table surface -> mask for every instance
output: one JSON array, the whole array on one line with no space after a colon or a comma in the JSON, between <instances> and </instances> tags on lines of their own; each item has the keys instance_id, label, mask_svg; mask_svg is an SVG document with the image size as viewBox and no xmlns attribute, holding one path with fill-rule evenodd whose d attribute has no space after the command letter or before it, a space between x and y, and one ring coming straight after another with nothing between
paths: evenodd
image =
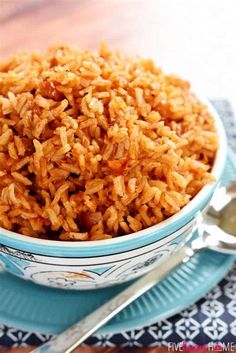
<instances>
[{"instance_id":1,"label":"table surface","mask_svg":"<svg viewBox=\"0 0 236 353\"><path fill-rule=\"evenodd\" d=\"M68 43L78 45L82 48L97 50L100 41L106 41L110 47L115 49L119 48L129 54L137 54L144 57L150 57L168 73L174 72L190 80L197 89L204 95L210 97L225 97L230 100L234 108L236 108L236 72L235 68L236 56L236 25L235 16L236 4L235 0L179 0L175 2L170 0L39 0L0 0L0 58L13 54L19 50L43 50L49 45L55 43ZM30 350L0 348L0 352L27 352ZM124 350L106 348L96 351L109 353L124 352ZM166 352L166 349L150 349L144 351L152 353ZM94 347L77 351L83 353L94 352ZM135 349L135 353L143 351Z\"/></svg>"},{"instance_id":2,"label":"table surface","mask_svg":"<svg viewBox=\"0 0 236 353\"><path fill-rule=\"evenodd\" d=\"M236 56L236 23L235 19L236 7L236 0L177 0L80 0L0 0L0 57L4 57L14 53L20 49L33 50L42 50L52 43L69 43L76 44L83 48L97 50L100 41L104 40L113 48L119 48L130 54L136 54L146 57L151 57L169 73L174 72L190 80L198 91L211 98L224 97L229 99L236 109L236 72L235 68Z\"/></svg>"}]
</instances>

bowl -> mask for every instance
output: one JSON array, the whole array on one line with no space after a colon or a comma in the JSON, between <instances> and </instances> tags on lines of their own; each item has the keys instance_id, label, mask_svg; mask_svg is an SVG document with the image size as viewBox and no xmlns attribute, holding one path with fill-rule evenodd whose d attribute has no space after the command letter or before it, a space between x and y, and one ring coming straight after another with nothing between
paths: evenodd
<instances>
[{"instance_id":1,"label":"bowl","mask_svg":"<svg viewBox=\"0 0 236 353\"><path fill-rule=\"evenodd\" d=\"M32 238L0 228L0 262L7 271L24 279L33 281L39 284L58 288L79 290L100 288L113 285L131 280L148 272L159 262L163 260L186 242L196 225L196 216L206 208L219 181L224 169L227 152L227 143L224 128L218 114L208 101L201 99L207 106L214 119L220 144L212 170L216 182L204 186L198 194L180 211L163 222L135 233L111 239L97 241L71 242L65 242Z\"/></svg>"}]
</instances>

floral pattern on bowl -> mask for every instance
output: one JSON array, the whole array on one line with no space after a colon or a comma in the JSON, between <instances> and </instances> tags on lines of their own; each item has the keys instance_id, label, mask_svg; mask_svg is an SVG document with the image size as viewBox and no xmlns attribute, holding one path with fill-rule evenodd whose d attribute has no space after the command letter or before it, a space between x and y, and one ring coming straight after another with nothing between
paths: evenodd
<instances>
[{"instance_id":1,"label":"floral pattern on bowl","mask_svg":"<svg viewBox=\"0 0 236 353\"><path fill-rule=\"evenodd\" d=\"M142 275L147 272L154 266L165 258L177 248L183 244L194 227L194 221L191 221L182 229L161 240L140 248L124 252L120 254L113 254L106 256L100 256L92 258L89 257L85 258L81 257L75 258L54 257L34 254L11 248L4 245L0 245L0 260L4 265L6 270L22 278L33 281L40 284L58 288L71 289L90 289L99 288L128 281Z\"/></svg>"}]
</instances>

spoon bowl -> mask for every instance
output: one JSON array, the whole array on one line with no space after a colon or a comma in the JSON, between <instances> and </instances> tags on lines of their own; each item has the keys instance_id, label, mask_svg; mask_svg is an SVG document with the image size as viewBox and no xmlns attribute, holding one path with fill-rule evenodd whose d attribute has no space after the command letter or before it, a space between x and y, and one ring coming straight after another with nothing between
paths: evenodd
<instances>
[{"instance_id":1,"label":"spoon bowl","mask_svg":"<svg viewBox=\"0 0 236 353\"><path fill-rule=\"evenodd\" d=\"M207 212L204 216L199 215L198 222L198 228L200 236L195 242L193 240L192 247L199 250L204 247L215 251L227 253L236 255L236 182L234 182L228 187L222 187L216 190L211 202L209 208Z\"/></svg>"}]
</instances>

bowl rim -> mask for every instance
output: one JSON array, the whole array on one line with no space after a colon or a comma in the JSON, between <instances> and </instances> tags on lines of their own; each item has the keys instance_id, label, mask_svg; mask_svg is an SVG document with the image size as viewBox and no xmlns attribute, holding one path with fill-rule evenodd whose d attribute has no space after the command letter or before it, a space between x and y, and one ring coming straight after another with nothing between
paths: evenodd
<instances>
[{"instance_id":1,"label":"bowl rim","mask_svg":"<svg viewBox=\"0 0 236 353\"><path fill-rule=\"evenodd\" d=\"M102 248L120 244L124 244L129 241L133 240L137 241L151 234L164 230L177 221L185 217L209 196L210 196L217 184L223 171L227 154L227 140L224 127L219 115L208 99L205 98L198 94L197 96L200 102L206 105L214 120L215 125L218 137L219 145L214 163L212 169L211 174L215 177L216 181L215 182L206 184L192 200L177 213L165 220L157 224L139 231L119 237L101 240L85 241L71 241L65 242L57 240L41 239L28 236L5 229L0 226L0 237L3 236L5 240L4 243L7 244L7 238L10 240L22 243L21 249L25 243L37 247L44 248L43 254L48 255L50 248L55 250L55 248L62 251L75 249L76 251L91 248ZM3 243L0 238L0 244L4 244ZM14 248L19 248L19 246L14 246ZM156 241L160 240L157 236Z\"/></svg>"}]
</instances>

